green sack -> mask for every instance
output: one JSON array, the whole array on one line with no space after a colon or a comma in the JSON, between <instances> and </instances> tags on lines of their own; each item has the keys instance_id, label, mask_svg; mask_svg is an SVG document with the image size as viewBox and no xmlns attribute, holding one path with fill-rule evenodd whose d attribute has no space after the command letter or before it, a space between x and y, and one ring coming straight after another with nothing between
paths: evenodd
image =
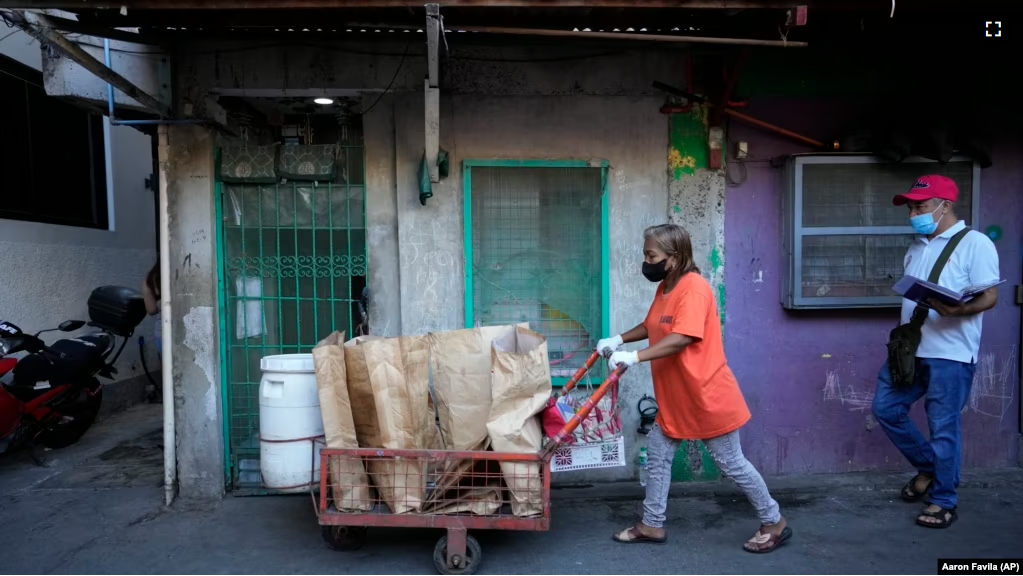
<instances>
[{"instance_id":1,"label":"green sack","mask_svg":"<svg viewBox=\"0 0 1023 576\"><path fill-rule=\"evenodd\" d=\"M433 196L432 187L432 183L429 176L429 171L425 151L424 152L419 169L419 195L420 203L425 206L427 200ZM447 177L449 172L449 155L446 150L440 149L437 162L439 174L442 179Z\"/></svg>"}]
</instances>

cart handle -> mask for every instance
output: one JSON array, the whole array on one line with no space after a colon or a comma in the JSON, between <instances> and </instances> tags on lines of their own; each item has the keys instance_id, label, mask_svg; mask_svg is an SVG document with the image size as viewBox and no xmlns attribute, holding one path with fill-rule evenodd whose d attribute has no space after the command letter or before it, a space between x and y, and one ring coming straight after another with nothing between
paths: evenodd
<instances>
[{"instance_id":1,"label":"cart handle","mask_svg":"<svg viewBox=\"0 0 1023 576\"><path fill-rule=\"evenodd\" d=\"M586 362L561 389L560 395L563 396L567 395L579 382L596 363L601 356L599 352L595 350L590 356Z\"/></svg>"},{"instance_id":2,"label":"cart handle","mask_svg":"<svg viewBox=\"0 0 1023 576\"><path fill-rule=\"evenodd\" d=\"M547 445L540 453L540 459L548 462L556 449L564 443L606 394L610 390L618 386L620 379L627 369L624 365L616 368L608 378L580 408L572 418L567 422L565 426L555 437L550 439ZM585 367L581 372L585 373Z\"/></svg>"}]
</instances>

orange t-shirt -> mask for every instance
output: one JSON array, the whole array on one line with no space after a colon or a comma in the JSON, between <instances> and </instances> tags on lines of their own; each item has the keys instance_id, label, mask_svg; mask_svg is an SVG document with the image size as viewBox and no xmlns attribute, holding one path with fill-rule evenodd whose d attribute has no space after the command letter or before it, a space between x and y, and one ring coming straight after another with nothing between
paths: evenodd
<instances>
[{"instance_id":1,"label":"orange t-shirt","mask_svg":"<svg viewBox=\"0 0 1023 576\"><path fill-rule=\"evenodd\" d=\"M737 430L749 421L751 415L738 384L726 361L720 322L711 286L699 273L688 273L669 294L664 294L664 282L659 286L654 301L644 322L651 347L673 332L696 340L678 354L651 362L654 389L659 408L657 421L667 436L676 439L700 440L713 438Z\"/></svg>"}]
</instances>

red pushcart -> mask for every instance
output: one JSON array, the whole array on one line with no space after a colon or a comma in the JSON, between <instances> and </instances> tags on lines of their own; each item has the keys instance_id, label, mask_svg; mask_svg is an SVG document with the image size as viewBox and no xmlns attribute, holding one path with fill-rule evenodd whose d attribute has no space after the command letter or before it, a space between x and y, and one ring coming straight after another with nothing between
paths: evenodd
<instances>
[{"instance_id":1,"label":"red pushcart","mask_svg":"<svg viewBox=\"0 0 1023 576\"><path fill-rule=\"evenodd\" d=\"M439 574L475 574L483 558L480 546L467 530L497 530L548 531L550 526L551 457L557 447L565 442L593 408L618 382L625 369L620 368L611 374L559 433L538 453L406 449L400 450L366 448L350 449L321 449L320 488L315 504L324 539L330 548L337 550L355 550L365 542L368 527L413 527L446 529L436 545L432 556ZM364 470L381 472L380 477L389 479L390 486L372 486L366 474L365 486L333 485L328 471L359 463ZM561 391L562 395L570 391L601 357L595 351Z\"/></svg>"}]
</instances>

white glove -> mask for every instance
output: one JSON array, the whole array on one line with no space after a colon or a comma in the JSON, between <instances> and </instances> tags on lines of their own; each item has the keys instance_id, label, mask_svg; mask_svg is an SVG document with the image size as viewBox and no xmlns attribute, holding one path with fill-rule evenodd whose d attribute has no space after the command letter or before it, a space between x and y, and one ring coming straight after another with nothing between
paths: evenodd
<instances>
[{"instance_id":1,"label":"white glove","mask_svg":"<svg viewBox=\"0 0 1023 576\"><path fill-rule=\"evenodd\" d=\"M613 371L620 367L628 368L639 363L638 352L632 351L615 351L610 357L608 362L609 368Z\"/></svg>"},{"instance_id":2,"label":"white glove","mask_svg":"<svg viewBox=\"0 0 1023 576\"><path fill-rule=\"evenodd\" d=\"M616 336L599 340L597 344L596 349L602 356L607 357L618 350L623 344L623 340L620 334Z\"/></svg>"}]
</instances>

